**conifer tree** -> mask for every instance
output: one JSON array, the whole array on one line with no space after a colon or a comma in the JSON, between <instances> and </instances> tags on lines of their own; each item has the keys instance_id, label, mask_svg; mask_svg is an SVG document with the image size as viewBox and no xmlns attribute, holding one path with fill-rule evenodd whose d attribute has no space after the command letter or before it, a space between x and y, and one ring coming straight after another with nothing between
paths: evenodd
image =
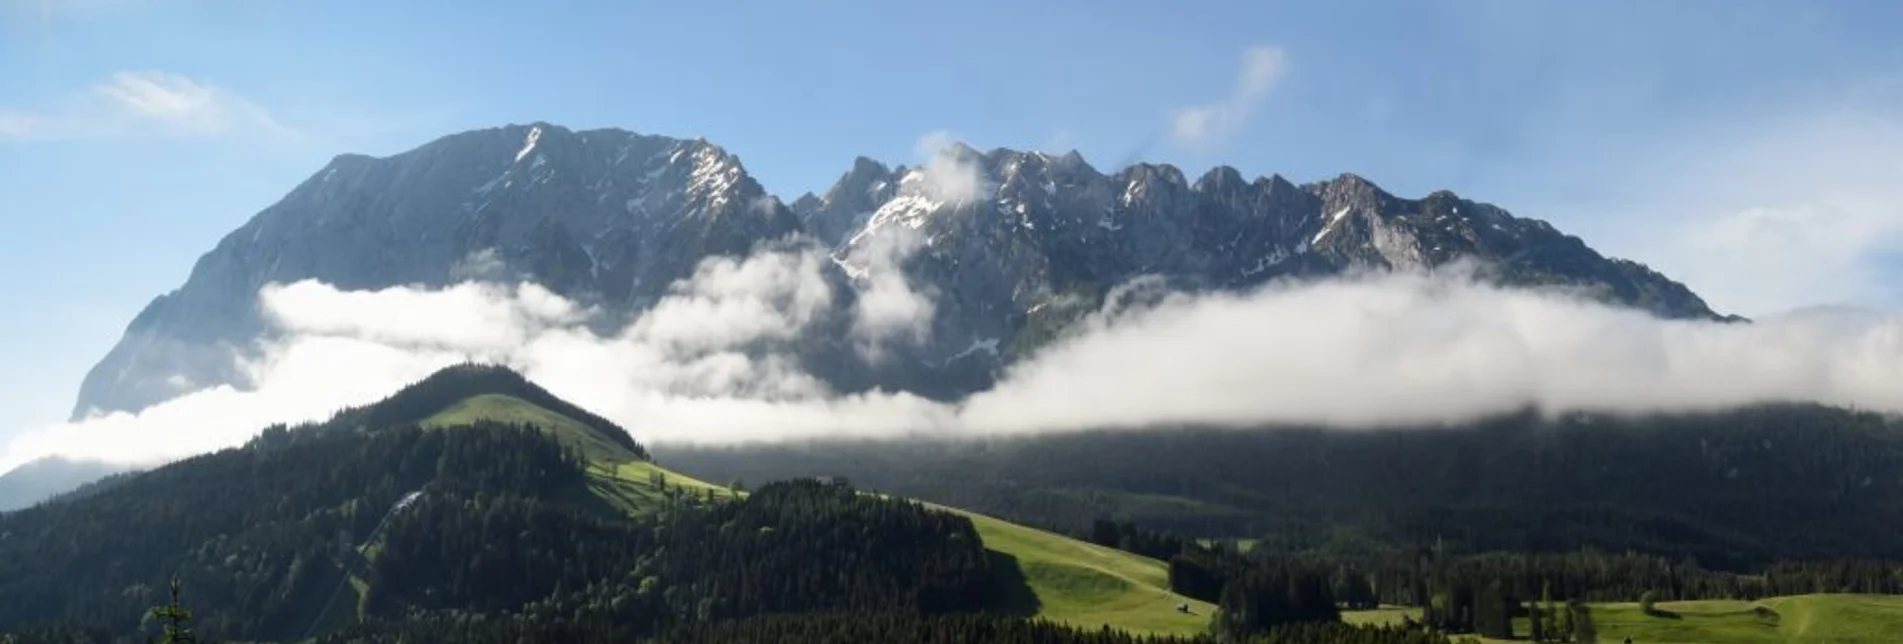
<instances>
[{"instance_id":1,"label":"conifer tree","mask_svg":"<svg viewBox=\"0 0 1903 644\"><path fill-rule=\"evenodd\" d=\"M192 612L180 603L181 585L175 578L170 584L170 601L167 605L151 608L150 612L153 617L163 623L163 636L159 644L196 644L197 640L188 627L189 622L193 619Z\"/></svg>"}]
</instances>

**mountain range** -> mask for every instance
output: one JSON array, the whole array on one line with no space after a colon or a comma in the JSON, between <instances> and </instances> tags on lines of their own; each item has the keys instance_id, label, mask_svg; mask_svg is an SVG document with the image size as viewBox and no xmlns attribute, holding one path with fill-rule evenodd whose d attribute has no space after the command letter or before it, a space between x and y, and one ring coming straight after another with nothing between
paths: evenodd
<instances>
[{"instance_id":1,"label":"mountain range","mask_svg":"<svg viewBox=\"0 0 1903 644\"><path fill-rule=\"evenodd\" d=\"M151 606L176 606L181 583L202 634L247 641L364 642L670 641L687 642L873 641L1128 642L1150 634L1182 641L1433 643L1467 631L1512 639L1519 617L1592 624L1586 602L1631 602L1746 599L1820 593L1903 593L1903 542L1891 534L1903 511L1903 444L1895 417L1808 405L1773 405L1653 417L1525 411L1459 425L1350 431L1286 425L1243 431L1188 427L1016 437L666 448L658 457L626 430L502 367L461 364L322 422L264 428L246 444L115 477L13 510L98 472L85 463L45 460L0 477L0 641L129 642L154 633ZM1684 286L1637 263L1606 257L1548 224L1445 192L1402 199L1353 174L1303 184L1218 167L1192 180L1174 166L1143 164L1102 172L1079 156L950 145L916 168L857 158L831 189L787 202L766 192L731 154L708 142L538 123L455 134L388 158L341 155L202 256L183 287L154 299L85 381L73 415L136 410L213 385L248 386L243 365L280 333L264 308L263 287L315 279L347 291L525 280L600 313L589 324L614 328L657 308L718 260L798 249L816 264L828 298L791 357L840 393L883 387L949 400L982 390L1134 284L1188 292L1233 291L1370 270L1431 271L1477 263L1479 278L1515 288L1562 290L1669 319L1729 321ZM858 326L866 303L900 311L903 324L869 354ZM1752 626L1780 628L1778 609L1756 606ZM894 307L893 287L926 304ZM1792 629L1828 622L1789 612Z\"/></svg>"},{"instance_id":2,"label":"mountain range","mask_svg":"<svg viewBox=\"0 0 1903 644\"><path fill-rule=\"evenodd\" d=\"M765 191L734 155L711 143L610 129L577 131L537 122L454 134L390 157L341 155L223 239L196 262L185 284L149 303L82 383L72 416L141 409L185 393L223 384L248 386L239 364L275 333L260 309L260 288L312 278L349 291L407 285L439 287L467 280L529 280L623 321L643 312L709 258L742 256L767 243L809 244L832 256L824 272L845 307L893 271L932 302L918 332L889 343L878 360L868 359L837 325L820 325L801 347L805 366L842 393L880 387L949 400L990 386L1003 367L1022 359L1101 302L1111 289L1140 277L1154 277L1179 290L1243 289L1277 279L1323 277L1365 268L1423 270L1478 259L1489 278L1506 285L1563 288L1672 319L1724 319L1688 288L1638 263L1606 257L1542 221L1441 191L1416 199L1397 197L1353 173L1300 185L1278 176L1248 179L1232 167L1217 167L1192 180L1176 167L1145 163L1103 172L1074 152L1062 155L951 145L923 166L892 166L860 157L824 195L804 194L789 204Z\"/></svg>"}]
</instances>

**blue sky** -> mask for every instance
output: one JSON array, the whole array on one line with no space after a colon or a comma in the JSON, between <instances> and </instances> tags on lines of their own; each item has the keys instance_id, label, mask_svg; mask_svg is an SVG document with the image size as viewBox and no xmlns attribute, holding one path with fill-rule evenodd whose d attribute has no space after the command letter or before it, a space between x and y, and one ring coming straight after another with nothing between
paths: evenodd
<instances>
[{"instance_id":1,"label":"blue sky","mask_svg":"<svg viewBox=\"0 0 1903 644\"><path fill-rule=\"evenodd\" d=\"M532 121L707 138L738 154L754 176L783 198L823 189L859 155L911 163L920 137L946 131L981 148L1077 149L1102 169L1139 159L1180 164L1193 176L1218 163L1306 182L1353 170L1404 196L1445 188L1557 224L1604 251L1641 260L1689 283L1723 310L1757 314L1820 303L1895 309L1903 259L1903 47L1894 36L1903 2L1234 2L706 3L0 0L0 293L12 306L0 319L0 428L55 422L65 416L80 378L147 300L182 283L195 258L338 153L393 154L455 131Z\"/></svg>"}]
</instances>

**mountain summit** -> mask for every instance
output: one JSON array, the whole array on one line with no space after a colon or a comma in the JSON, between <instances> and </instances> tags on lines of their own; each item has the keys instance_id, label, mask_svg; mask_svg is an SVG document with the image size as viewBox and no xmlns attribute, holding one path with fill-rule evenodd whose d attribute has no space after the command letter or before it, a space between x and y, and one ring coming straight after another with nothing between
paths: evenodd
<instances>
[{"instance_id":1,"label":"mountain summit","mask_svg":"<svg viewBox=\"0 0 1903 644\"><path fill-rule=\"evenodd\" d=\"M564 296L622 316L640 313L708 257L744 255L762 242L804 233L832 251L838 270L827 269L839 288L867 288L866 270L884 253L907 248L900 266L910 284L936 297L928 334L892 353L900 360L878 368L843 368L842 390L880 386L947 398L988 386L1000 368L1031 351L1121 283L1140 276L1159 276L1178 289L1236 289L1284 277L1322 277L1357 268L1427 269L1470 257L1486 262L1501 283L1520 286L1560 285L1670 318L1719 319L1691 290L1635 262L1607 258L1548 224L1443 191L1418 199L1397 198L1355 174L1299 186L1278 176L1249 180L1233 168L1218 167L1193 180L1171 165L1139 164L1105 174L1077 156L955 146L929 164L910 168L859 158L824 195L803 195L790 208L751 178L736 157L712 143L611 129L578 131L536 122L451 135L389 158L342 155L228 236L197 262L184 286L151 302L83 382L73 416L142 409L175 396L221 384L245 384L234 357L249 355L271 331L258 308L260 287L312 278L352 291L406 285L438 287L469 279L533 280ZM843 342L827 362L834 365L860 361Z\"/></svg>"},{"instance_id":2,"label":"mountain summit","mask_svg":"<svg viewBox=\"0 0 1903 644\"><path fill-rule=\"evenodd\" d=\"M407 284L437 287L468 279L530 279L570 298L636 309L653 300L707 256L745 254L757 240L782 236L801 228L797 218L747 174L736 157L705 141L642 135L620 130L575 131L540 123L458 133L388 158L342 155L235 231L199 259L182 288L153 300L132 322L120 343L86 375L74 417L92 411L138 410L186 392L240 380L233 357L248 350L267 330L259 312L258 292L265 284L317 279L344 289L372 289Z\"/></svg>"}]
</instances>

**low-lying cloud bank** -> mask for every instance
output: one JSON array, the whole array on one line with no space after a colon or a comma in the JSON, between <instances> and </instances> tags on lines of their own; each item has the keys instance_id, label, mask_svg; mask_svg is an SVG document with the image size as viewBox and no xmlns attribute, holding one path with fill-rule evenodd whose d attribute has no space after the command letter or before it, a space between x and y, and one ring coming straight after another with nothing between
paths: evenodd
<instances>
[{"instance_id":1,"label":"low-lying cloud bank","mask_svg":"<svg viewBox=\"0 0 1903 644\"><path fill-rule=\"evenodd\" d=\"M49 454L146 464L238 444L269 423L323 419L339 407L373 401L442 367L469 359L509 364L548 388L629 428L641 441L711 443L838 436L979 435L1178 425L1247 426L1292 423L1354 427L1453 422L1535 406L1548 411L1672 412L1711 409L1768 401L1803 401L1903 412L1903 319L1853 310L1810 310L1739 324L1669 321L1560 294L1502 289L1474 281L1464 272L1371 275L1305 284L1277 284L1245 293L1171 296L1099 312L1038 356L1011 369L996 387L951 405L900 393L836 394L791 357L796 342L836 304L823 274L828 260L811 248L789 247L761 251L744 260L712 259L649 312L616 333L599 336L585 325L595 313L537 286L467 283L436 291L400 288L346 293L314 281L266 288L263 305L284 336L248 367L256 390L213 389L179 398L136 415L121 414L25 432L0 451L0 471Z\"/></svg>"}]
</instances>

